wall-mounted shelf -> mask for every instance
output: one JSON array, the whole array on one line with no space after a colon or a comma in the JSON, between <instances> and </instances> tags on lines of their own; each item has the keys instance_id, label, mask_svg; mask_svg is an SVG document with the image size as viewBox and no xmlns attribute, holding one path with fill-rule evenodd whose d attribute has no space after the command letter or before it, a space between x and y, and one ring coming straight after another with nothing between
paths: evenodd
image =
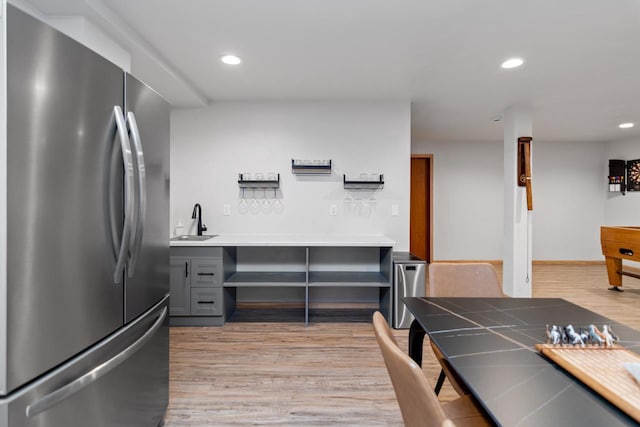
<instances>
[{"instance_id":1,"label":"wall-mounted shelf","mask_svg":"<svg viewBox=\"0 0 640 427\"><path fill-rule=\"evenodd\" d=\"M291 163L292 165L292 174L330 174L332 171L332 160L308 160L292 159Z\"/></svg>"},{"instance_id":2,"label":"wall-mounted shelf","mask_svg":"<svg viewBox=\"0 0 640 427\"><path fill-rule=\"evenodd\" d=\"M356 189L370 190L381 189L384 185L384 174L380 174L375 177L378 179L368 180L355 180L347 179L346 175L343 175L343 184L345 189L351 189L358 190Z\"/></svg>"},{"instance_id":3,"label":"wall-mounted shelf","mask_svg":"<svg viewBox=\"0 0 640 427\"><path fill-rule=\"evenodd\" d=\"M279 188L280 184L280 173L277 174L277 179L267 180L248 180L243 178L243 174L241 173L239 174L238 183L240 188Z\"/></svg>"}]
</instances>

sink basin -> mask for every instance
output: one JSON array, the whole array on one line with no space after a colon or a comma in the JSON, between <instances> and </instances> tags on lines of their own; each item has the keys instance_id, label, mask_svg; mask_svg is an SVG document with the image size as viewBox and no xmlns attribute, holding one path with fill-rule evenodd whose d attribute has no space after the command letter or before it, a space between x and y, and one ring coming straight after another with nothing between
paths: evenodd
<instances>
[{"instance_id":1,"label":"sink basin","mask_svg":"<svg viewBox=\"0 0 640 427\"><path fill-rule=\"evenodd\" d=\"M181 235L170 239L173 241L204 241L212 238L218 236L216 235L204 235L200 236L196 235Z\"/></svg>"}]
</instances>

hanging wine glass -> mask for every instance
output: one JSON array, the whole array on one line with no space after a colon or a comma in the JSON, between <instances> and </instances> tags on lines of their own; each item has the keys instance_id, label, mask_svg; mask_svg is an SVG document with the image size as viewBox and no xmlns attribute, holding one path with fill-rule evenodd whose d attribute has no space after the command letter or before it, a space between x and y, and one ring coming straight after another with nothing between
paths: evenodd
<instances>
[{"instance_id":1,"label":"hanging wine glass","mask_svg":"<svg viewBox=\"0 0 640 427\"><path fill-rule=\"evenodd\" d=\"M267 188L263 188L263 196L261 208L262 213L266 214L270 214L272 210L272 206L267 197Z\"/></svg>"},{"instance_id":2,"label":"hanging wine glass","mask_svg":"<svg viewBox=\"0 0 640 427\"><path fill-rule=\"evenodd\" d=\"M377 201L375 197L376 190L372 190L370 196L368 200L368 206L369 204L371 214L374 214L376 210L377 206Z\"/></svg>"},{"instance_id":3,"label":"hanging wine glass","mask_svg":"<svg viewBox=\"0 0 640 427\"><path fill-rule=\"evenodd\" d=\"M277 193L277 189L274 188L274 194L273 209L276 214L281 214L284 210L284 206L283 202L279 199Z\"/></svg>"},{"instance_id":4,"label":"hanging wine glass","mask_svg":"<svg viewBox=\"0 0 640 427\"><path fill-rule=\"evenodd\" d=\"M348 216L349 215L353 213L354 205L354 201L352 197L350 192L346 192L346 194L344 198L344 206L345 212Z\"/></svg>"},{"instance_id":5,"label":"hanging wine glass","mask_svg":"<svg viewBox=\"0 0 640 427\"><path fill-rule=\"evenodd\" d=\"M260 212L260 205L257 199L256 194L256 190L254 187L252 190L253 194L251 195L253 196L251 201L249 204L249 209L252 214L256 214Z\"/></svg>"},{"instance_id":6,"label":"hanging wine glass","mask_svg":"<svg viewBox=\"0 0 640 427\"><path fill-rule=\"evenodd\" d=\"M247 213L249 209L249 205L246 199L245 192L245 188L242 188L241 191L238 208L240 214L245 214Z\"/></svg>"}]
</instances>

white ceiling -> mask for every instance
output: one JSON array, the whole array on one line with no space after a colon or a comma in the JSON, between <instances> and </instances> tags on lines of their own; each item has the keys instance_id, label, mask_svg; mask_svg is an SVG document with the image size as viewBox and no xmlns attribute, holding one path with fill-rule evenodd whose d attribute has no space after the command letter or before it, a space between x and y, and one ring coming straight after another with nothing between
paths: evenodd
<instances>
[{"instance_id":1,"label":"white ceiling","mask_svg":"<svg viewBox=\"0 0 640 427\"><path fill-rule=\"evenodd\" d=\"M531 106L534 114L534 136L537 140L604 141L640 136L640 0L342 0L69 0L30 0L41 12L51 15L85 15L132 52L132 72L151 84L177 107L201 106L208 101L225 100L406 99L412 101L412 140L490 140L502 138L502 127L490 120L511 105ZM498 65L511 56L524 57L525 65L517 70L502 70ZM231 52L243 57L243 64L234 68L220 63L219 56ZM636 128L624 131L616 127L621 121L637 122Z\"/></svg>"}]
</instances>

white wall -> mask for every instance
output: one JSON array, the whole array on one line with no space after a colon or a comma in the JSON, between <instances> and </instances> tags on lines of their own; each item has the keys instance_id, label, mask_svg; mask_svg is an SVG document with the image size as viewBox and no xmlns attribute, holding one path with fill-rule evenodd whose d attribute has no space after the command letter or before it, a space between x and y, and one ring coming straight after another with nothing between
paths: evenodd
<instances>
[{"instance_id":1,"label":"white wall","mask_svg":"<svg viewBox=\"0 0 640 427\"><path fill-rule=\"evenodd\" d=\"M470 142L412 142L412 153L434 154L434 260L502 260L503 230L503 141L474 141ZM606 173L602 170L607 161L604 143L537 142L534 138L532 159L534 204L533 219L533 260L601 260L599 228L605 221L603 201L606 193Z\"/></svg>"},{"instance_id":2,"label":"white wall","mask_svg":"<svg viewBox=\"0 0 640 427\"><path fill-rule=\"evenodd\" d=\"M606 178L607 174L603 172L603 165L608 164L605 153L605 144L597 142L568 142L558 143L544 142L536 144L534 139L532 166L533 170L533 192L534 196L533 229L533 260L603 260L600 247L600 226L605 222L603 201L607 190Z\"/></svg>"},{"instance_id":3,"label":"white wall","mask_svg":"<svg viewBox=\"0 0 640 427\"><path fill-rule=\"evenodd\" d=\"M409 223L410 107L409 102L218 102L205 109L173 110L171 122L171 219L172 229L179 220L185 225L183 233L193 230L192 209L195 202L202 205L204 222L209 228L208 234L236 233L386 234L397 242L396 250L408 250ZM240 172L279 172L281 179L279 197L284 205L283 213L240 214L238 176ZM375 195L377 208L369 217L346 212L344 201L346 193L342 184L342 173L356 177L361 173L384 173L385 187ZM291 174L291 158L306 159L332 159L334 167L331 176L304 176ZM391 207L395 203L399 208L399 216L391 216ZM222 215L224 204L230 205L231 216ZM330 205L336 205L337 216L329 216ZM257 191L258 198L264 197L262 191ZM253 193L249 190L246 194L250 199Z\"/></svg>"},{"instance_id":4,"label":"white wall","mask_svg":"<svg viewBox=\"0 0 640 427\"><path fill-rule=\"evenodd\" d=\"M489 142L414 142L411 149L413 154L433 154L433 260L493 260L502 258L503 214L503 158L501 141Z\"/></svg>"}]
</instances>

